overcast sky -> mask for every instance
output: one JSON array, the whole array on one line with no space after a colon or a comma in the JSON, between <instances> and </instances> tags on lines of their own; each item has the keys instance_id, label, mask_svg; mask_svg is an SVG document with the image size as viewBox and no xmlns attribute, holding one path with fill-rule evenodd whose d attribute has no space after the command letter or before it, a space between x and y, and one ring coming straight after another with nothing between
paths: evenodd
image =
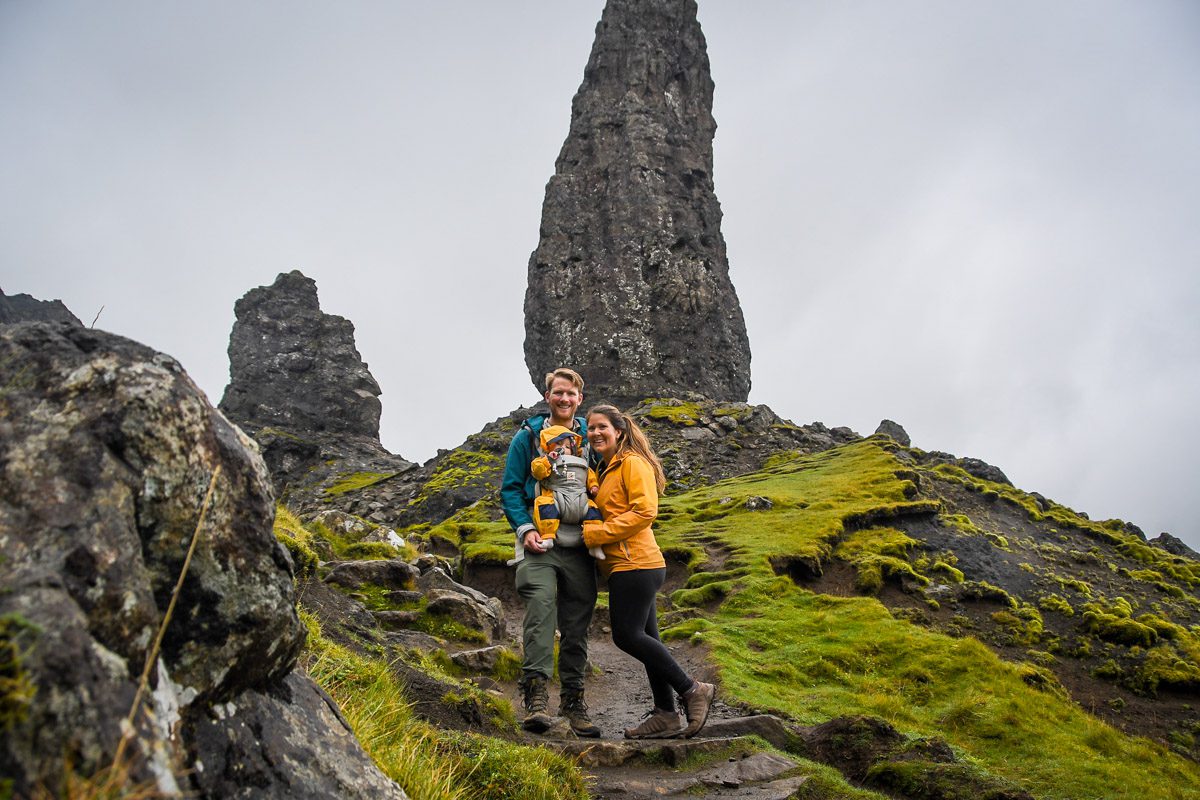
<instances>
[{"instance_id":1,"label":"overcast sky","mask_svg":"<svg viewBox=\"0 0 1200 800\"><path fill-rule=\"evenodd\" d=\"M801 424L817 420L870 434L885 416L904 425L916 446L984 459L1002 468L1015 483L1100 518L1127 518L1152 535L1167 529L1200 550L1200 119L1200 4L1159 0L1052 2L760 2L700 0L716 88L715 178L733 280L741 299L753 352L751 400ZM603 4L600 0L475 2L0 2L0 289L63 301L85 322L137 339L178 358L215 404L228 380L227 344L237 298L293 268L317 280L323 309L355 323L359 348L383 390L382 443L419 462L511 410L537 401L524 364L522 306L528 257L537 244L540 209Z\"/></svg>"}]
</instances>

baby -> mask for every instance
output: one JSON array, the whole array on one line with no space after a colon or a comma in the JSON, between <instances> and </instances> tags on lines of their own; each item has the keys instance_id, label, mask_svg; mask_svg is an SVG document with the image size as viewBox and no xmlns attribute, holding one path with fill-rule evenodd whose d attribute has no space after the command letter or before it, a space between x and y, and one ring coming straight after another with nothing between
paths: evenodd
<instances>
[{"instance_id":1,"label":"baby","mask_svg":"<svg viewBox=\"0 0 1200 800\"><path fill-rule=\"evenodd\" d=\"M539 481L541 492L534 500L533 519L538 532L547 548L553 547L561 523L580 524L585 527L600 525L603 520L598 508L592 499L598 490L598 478L583 456L583 441L581 436L562 426L550 425L540 432L540 451L545 454L533 460L530 466L533 477ZM600 547L589 549L591 556L602 561L605 557Z\"/></svg>"}]
</instances>

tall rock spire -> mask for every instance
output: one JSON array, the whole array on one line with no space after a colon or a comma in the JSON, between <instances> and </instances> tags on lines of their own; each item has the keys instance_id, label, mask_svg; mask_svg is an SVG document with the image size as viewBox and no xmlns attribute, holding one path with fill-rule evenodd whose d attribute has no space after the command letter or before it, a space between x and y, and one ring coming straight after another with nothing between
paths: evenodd
<instances>
[{"instance_id":1,"label":"tall rock spire","mask_svg":"<svg viewBox=\"0 0 1200 800\"><path fill-rule=\"evenodd\" d=\"M545 193L540 241L529 262L525 312L525 356L532 380L540 387L545 373L561 363L582 372L589 401L608 400L624 404L650 396L703 397L723 401L745 401L750 387L750 350L739 301L729 277L725 243L720 230L721 210L714 191L712 143L716 125L712 116L713 82L694 0L607 0L580 88L573 101L571 126Z\"/></svg>"}]
</instances>

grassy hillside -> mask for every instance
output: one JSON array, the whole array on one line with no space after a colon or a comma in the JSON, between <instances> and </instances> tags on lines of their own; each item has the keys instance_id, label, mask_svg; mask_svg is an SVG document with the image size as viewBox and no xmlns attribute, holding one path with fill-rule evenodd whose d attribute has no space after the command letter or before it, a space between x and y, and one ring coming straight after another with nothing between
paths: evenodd
<instances>
[{"instance_id":1,"label":"grassy hillside","mask_svg":"<svg viewBox=\"0 0 1200 800\"><path fill-rule=\"evenodd\" d=\"M1120 522L1097 523L1036 495L982 479L879 436L809 455L780 453L758 471L664 498L656 535L683 579L663 614L666 637L706 646L718 667L725 697L811 725L853 714L880 717L911 736L942 737L970 764L1045 798L1186 798L1200 794L1200 768L1189 757L1196 684L1199 564L1148 546ZM486 506L477 506L433 529L463 546L470 573L508 557L509 533ZM1119 729L1080 705L1106 693L1113 702L1100 705L1116 721L1134 706L1162 710L1163 725L1146 729L1160 741L1137 735L1140 717Z\"/></svg>"},{"instance_id":2,"label":"grassy hillside","mask_svg":"<svg viewBox=\"0 0 1200 800\"><path fill-rule=\"evenodd\" d=\"M1038 607L996 585L973 581L951 548L933 554L894 523L938 525L940 516L958 517L940 528L976 528L960 535L987 539L987 532L938 496L938 478L898 457L890 440L870 439L809 456L775 458L764 470L665 499L658 535L664 547L686 557L696 568L685 587L671 595L677 610L665 635L709 646L728 697L811 724L842 715L869 714L887 720L906 733L942 737L977 764L1041 797L1185 798L1200 792L1198 765L1146 739L1127 735L1080 709L1046 663L1058 657L1035 649L1046 633ZM996 627L1020 628L1030 651L1045 654L1009 662L971 636L952 636L911 621L912 613L894 614L872 593L897 585L932 612L941 611L949 596L968 604L973 593L997 607ZM1129 602L1093 593L1093 616L1079 615L1078 633L1107 646L1105 635L1115 620L1171 633L1144 638L1142 670L1154 669L1158 660L1176 665L1168 674L1189 673L1195 666L1196 631L1172 621L1163 606L1135 618ZM1197 564L1144 552L1128 535L1095 525L1094 540L1120 554L1120 547L1154 561L1146 565L1193 602ZM820 579L840 565L854 574L842 597L815 593L801 584ZM1056 508L1048 516L1056 526L1092 526ZM748 498L767 498L770 509L749 510Z\"/></svg>"}]
</instances>

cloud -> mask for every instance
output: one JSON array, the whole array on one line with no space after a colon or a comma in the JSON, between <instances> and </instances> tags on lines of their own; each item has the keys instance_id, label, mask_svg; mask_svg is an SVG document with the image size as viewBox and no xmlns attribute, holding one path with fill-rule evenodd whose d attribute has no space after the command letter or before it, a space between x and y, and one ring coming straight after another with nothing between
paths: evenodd
<instances>
[{"instance_id":1,"label":"cloud","mask_svg":"<svg viewBox=\"0 0 1200 800\"><path fill-rule=\"evenodd\" d=\"M869 433L884 416L904 423L918 446L983 458L1003 468L1017 484L1098 516L1117 516L1200 543L1190 506L1200 442L1191 414L1200 404L1200 235L1192 219L1200 200L1200 102L1192 86L1200 69L1195 6L1187 3L822 4L714 2L700 4L716 86L715 176L734 281L742 301L753 351L753 398L800 422L819 420ZM520 404L536 401L522 356L525 267L537 240L543 190L563 139L602 3L411 4L184 6L141 3L0 5L0 150L3 287L64 301L86 321L104 304L100 325L174 354L215 401L227 380L225 349L237 297L295 267L317 280L324 309L354 321L361 351L384 390L383 442L409 458L424 459Z\"/></svg>"}]
</instances>

